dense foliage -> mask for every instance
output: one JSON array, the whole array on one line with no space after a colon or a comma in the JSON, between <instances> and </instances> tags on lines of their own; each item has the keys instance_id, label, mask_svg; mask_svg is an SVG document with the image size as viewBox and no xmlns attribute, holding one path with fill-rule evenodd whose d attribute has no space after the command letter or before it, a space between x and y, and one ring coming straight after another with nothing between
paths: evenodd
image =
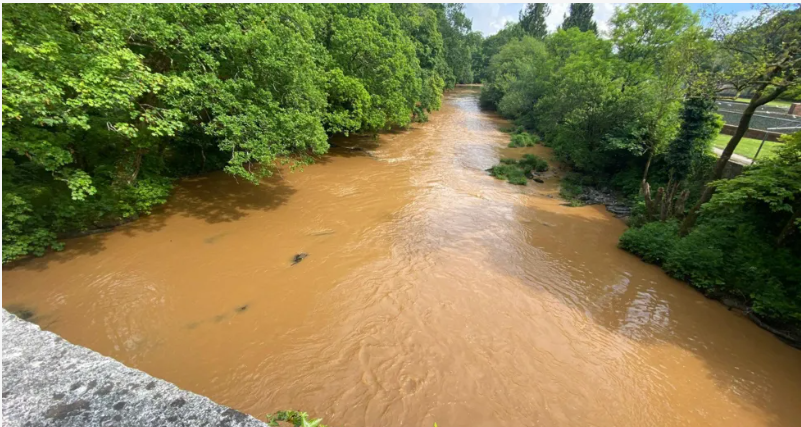
<instances>
[{"instance_id":1,"label":"dense foliage","mask_svg":"<svg viewBox=\"0 0 801 427\"><path fill-rule=\"evenodd\" d=\"M801 68L801 11L796 7L764 6L755 18L744 21L712 16L712 28L702 28L699 17L682 4L631 4L617 9L607 34L597 35L588 6L571 5L571 13L555 33L535 37L527 30L537 15L532 5L517 23L484 40L485 64L481 102L536 134L574 171L564 182L563 194L575 198L587 184L614 189L634 204L632 227L622 236L620 246L662 266L667 272L709 292L735 295L764 319L801 325L801 190L799 134L787 140L777 158L761 161L734 179L722 179L721 161L709 151L722 126L715 104L716 91L735 86L753 94L750 110L786 92L794 93ZM501 175L514 177L514 173L504 164L498 166ZM741 136L738 131L729 145L735 147ZM748 128L749 115L741 123L742 133ZM682 219L688 231L682 238ZM700 212L697 223L691 217Z\"/></svg>"},{"instance_id":2,"label":"dense foliage","mask_svg":"<svg viewBox=\"0 0 801 427\"><path fill-rule=\"evenodd\" d=\"M11 4L3 9L3 262L61 247L57 239L61 233L97 227L141 214L166 201L174 178L219 169L256 184L272 171L276 161L304 164L328 150L328 136L408 126L412 120L425 120L427 112L439 108L443 89L462 82L472 83L472 55L481 43L459 5L385 4L115 4Z\"/></svg>"}]
</instances>

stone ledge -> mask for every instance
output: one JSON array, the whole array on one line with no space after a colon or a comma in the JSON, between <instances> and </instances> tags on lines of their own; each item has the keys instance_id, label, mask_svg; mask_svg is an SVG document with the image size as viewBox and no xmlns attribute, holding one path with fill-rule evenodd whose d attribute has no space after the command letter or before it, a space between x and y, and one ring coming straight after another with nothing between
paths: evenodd
<instances>
[{"instance_id":1,"label":"stone ledge","mask_svg":"<svg viewBox=\"0 0 801 427\"><path fill-rule=\"evenodd\" d=\"M183 426L264 427L266 424L250 416L216 403L205 397L183 390L168 382L161 380L83 347L77 346L50 332L43 331L36 325L22 320L2 309L2 426Z\"/></svg>"}]
</instances>

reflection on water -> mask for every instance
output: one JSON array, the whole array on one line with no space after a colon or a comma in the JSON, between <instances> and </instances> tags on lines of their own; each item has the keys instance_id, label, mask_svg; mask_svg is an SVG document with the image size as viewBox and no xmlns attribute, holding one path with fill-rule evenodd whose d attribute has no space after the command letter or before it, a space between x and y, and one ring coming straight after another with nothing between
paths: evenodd
<instances>
[{"instance_id":1,"label":"reflection on water","mask_svg":"<svg viewBox=\"0 0 801 427\"><path fill-rule=\"evenodd\" d=\"M352 139L339 142L330 156L298 173L283 172L254 187L218 173L183 181L163 211L109 233L71 240L66 250L4 271L4 307L30 311L35 321L65 338L258 417L279 409L303 409L335 426L437 425L716 426L792 426L801 419L801 353L615 246L624 225L599 207L569 208L558 199L557 177L521 188L493 179L484 172L501 157L531 152L550 157L546 148L506 149L507 136L497 130L505 122L478 109L475 90L450 92L440 112L412 130L381 135L380 142ZM293 266L296 253L309 256Z\"/></svg>"}]
</instances>

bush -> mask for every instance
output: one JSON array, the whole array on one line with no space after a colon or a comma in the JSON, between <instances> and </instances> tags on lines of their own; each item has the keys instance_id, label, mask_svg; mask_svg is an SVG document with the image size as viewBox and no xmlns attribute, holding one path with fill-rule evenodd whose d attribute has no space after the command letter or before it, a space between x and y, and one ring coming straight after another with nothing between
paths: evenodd
<instances>
[{"instance_id":1,"label":"bush","mask_svg":"<svg viewBox=\"0 0 801 427\"><path fill-rule=\"evenodd\" d=\"M542 172L548 170L548 165L546 161L535 155L531 154L525 154L521 160L517 160L509 158L504 158L500 160L500 164L492 167L489 174L497 178L506 180L511 183L517 185L527 185L527 177L533 172Z\"/></svg>"},{"instance_id":2,"label":"bush","mask_svg":"<svg viewBox=\"0 0 801 427\"><path fill-rule=\"evenodd\" d=\"M644 261L657 264L661 264L668 260L670 253L673 249L679 240L678 231L678 223L675 221L667 222L655 222L647 224L639 228L630 228L624 232L619 241L619 247L637 255L641 257Z\"/></svg>"},{"instance_id":3,"label":"bush","mask_svg":"<svg viewBox=\"0 0 801 427\"><path fill-rule=\"evenodd\" d=\"M769 239L748 221L748 215L741 213L727 217L709 218L695 228L687 237L680 240L672 250L664 268L668 273L677 278L688 281L695 287L707 290L720 290L737 295L751 303L754 312L764 317L785 321L793 319L801 322L801 265L789 249L775 247Z\"/></svg>"},{"instance_id":4,"label":"bush","mask_svg":"<svg viewBox=\"0 0 801 427\"><path fill-rule=\"evenodd\" d=\"M3 264L28 254L43 255L48 248L59 250L64 246L56 240L56 234L47 228L45 222L35 214L32 206L21 197L12 193L4 193L2 214L3 220Z\"/></svg>"},{"instance_id":5,"label":"bush","mask_svg":"<svg viewBox=\"0 0 801 427\"><path fill-rule=\"evenodd\" d=\"M309 415L305 412L290 410L287 411L279 411L274 414L267 414L267 423L269 426L278 427L280 422L288 423L296 427L326 427L325 425L321 424L322 418L317 419L312 421L308 420Z\"/></svg>"},{"instance_id":6,"label":"bush","mask_svg":"<svg viewBox=\"0 0 801 427\"><path fill-rule=\"evenodd\" d=\"M527 179L525 175L519 174L515 174L513 175L508 177L508 182L515 185L526 185L527 183Z\"/></svg>"},{"instance_id":7,"label":"bush","mask_svg":"<svg viewBox=\"0 0 801 427\"><path fill-rule=\"evenodd\" d=\"M584 179L582 175L572 172L570 172L564 176L560 182L560 196L570 202L571 206L581 206L584 204L577 199L583 192Z\"/></svg>"},{"instance_id":8,"label":"bush","mask_svg":"<svg viewBox=\"0 0 801 427\"><path fill-rule=\"evenodd\" d=\"M119 4L94 6L14 4L3 8L3 39L8 41L3 56L3 263L63 246L56 237L77 231L106 226L147 213L167 200L173 179L219 169L255 184L282 164L301 166L327 152L329 135L374 134L381 129L408 128L412 121L425 122L430 112L440 108L444 86L473 81L471 56L477 41L459 6L412 4L397 8L386 4L354 5L265 5ZM501 93L488 93L494 105Z\"/></svg>"},{"instance_id":9,"label":"bush","mask_svg":"<svg viewBox=\"0 0 801 427\"><path fill-rule=\"evenodd\" d=\"M512 148L529 147L536 145L538 143L538 139L535 135L523 132L524 133L516 133L512 135L511 140L508 147Z\"/></svg>"},{"instance_id":10,"label":"bush","mask_svg":"<svg viewBox=\"0 0 801 427\"><path fill-rule=\"evenodd\" d=\"M526 173L535 172L544 172L548 170L548 163L543 159L535 155L531 154L525 154L518 164Z\"/></svg>"},{"instance_id":11,"label":"bush","mask_svg":"<svg viewBox=\"0 0 801 427\"><path fill-rule=\"evenodd\" d=\"M719 217L707 217L685 238L678 237L678 225L676 221L648 223L641 227L628 229L620 238L619 247L642 257L644 261L660 264L667 273L678 279L688 281L691 285L708 293L735 295L745 303L750 304L753 311L762 317L785 323L801 323L801 265L790 248L776 248L769 237L753 225L752 214L742 212Z\"/></svg>"},{"instance_id":12,"label":"bush","mask_svg":"<svg viewBox=\"0 0 801 427\"><path fill-rule=\"evenodd\" d=\"M506 180L511 183L517 185L526 185L527 179L524 172L515 164L511 164L501 163L501 164L494 166L490 169L490 174L499 179Z\"/></svg>"}]
</instances>

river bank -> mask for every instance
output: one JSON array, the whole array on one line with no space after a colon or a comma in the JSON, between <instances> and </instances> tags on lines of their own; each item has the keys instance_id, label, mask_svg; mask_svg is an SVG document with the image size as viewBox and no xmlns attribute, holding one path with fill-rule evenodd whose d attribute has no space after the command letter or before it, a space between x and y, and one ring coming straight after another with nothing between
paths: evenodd
<instances>
[{"instance_id":1,"label":"river bank","mask_svg":"<svg viewBox=\"0 0 801 427\"><path fill-rule=\"evenodd\" d=\"M508 148L509 136L499 131L508 122L479 110L476 90L462 89L449 93L441 110L410 130L387 133L369 148L374 157L342 149L300 172L277 175L255 188L218 173L182 181L164 210L109 232L74 239L64 250L4 272L4 304L30 308L34 322L77 343L258 418L277 410L302 409L332 425L432 425L496 425L500 423L559 425L792 425L801 415L793 397L801 393L800 355L751 323L615 246L626 225L600 206L569 207L559 197L559 177L519 187L495 179L484 172L502 158L534 153L560 168L546 147ZM309 256L293 266L292 255L303 252Z\"/></svg>"}]
</instances>

